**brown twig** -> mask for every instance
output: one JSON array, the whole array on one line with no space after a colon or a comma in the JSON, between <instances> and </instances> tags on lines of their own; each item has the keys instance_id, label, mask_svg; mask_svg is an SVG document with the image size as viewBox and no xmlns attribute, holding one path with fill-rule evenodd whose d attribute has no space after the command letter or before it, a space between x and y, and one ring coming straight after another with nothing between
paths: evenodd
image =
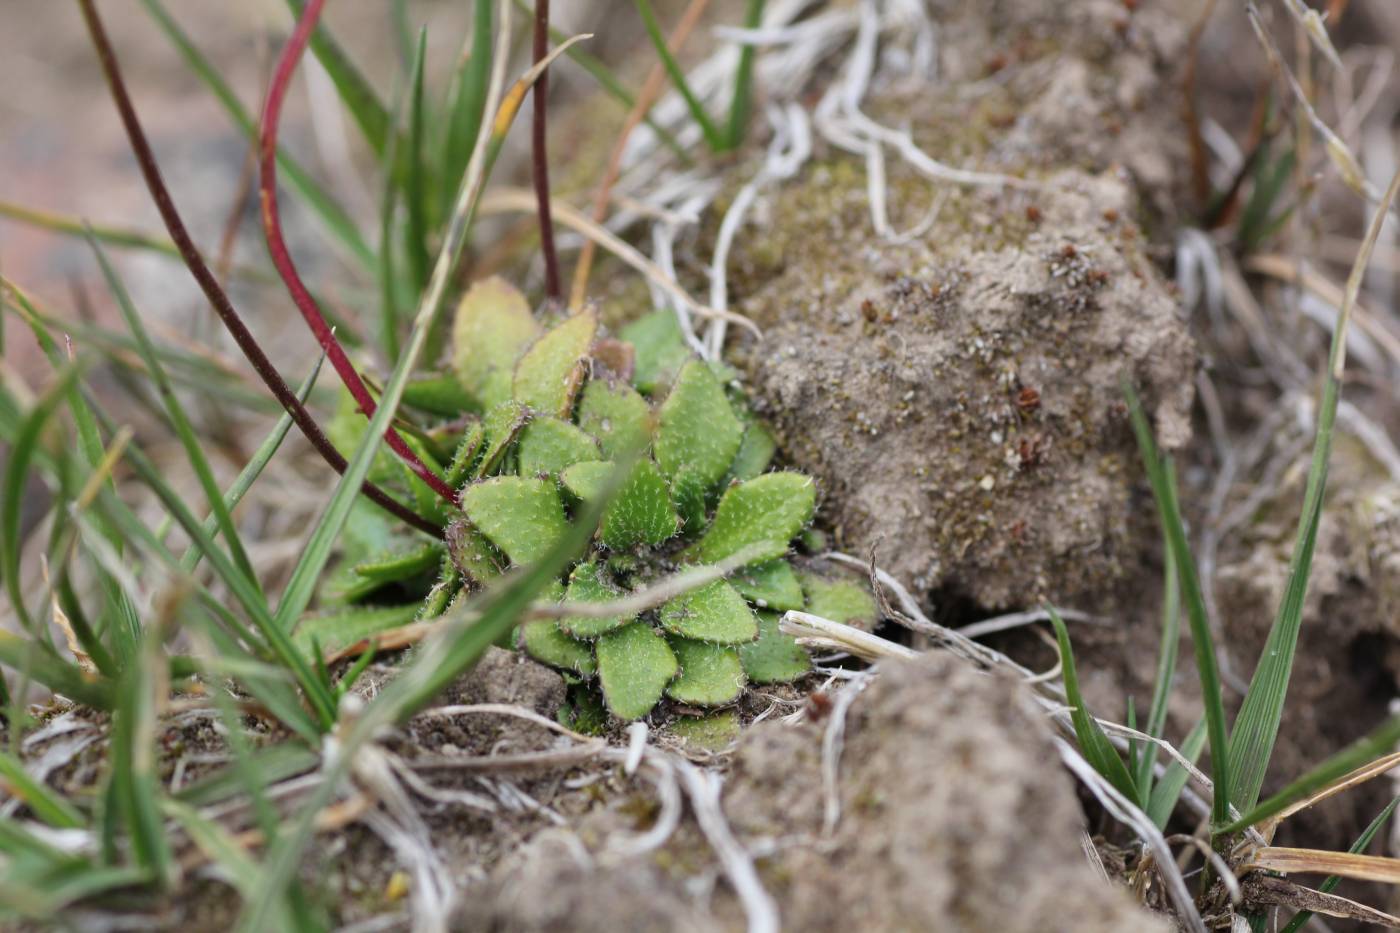
<instances>
[{"instance_id":1,"label":"brown twig","mask_svg":"<svg viewBox=\"0 0 1400 933\"><path fill-rule=\"evenodd\" d=\"M612 149L604 177L595 195L591 219L599 225L605 221L612 190L621 172L621 162L627 142L636 126L640 124L666 86L666 70L660 61L652 66ZM579 255L571 284L569 307L574 310L581 309L586 297L587 285L597 245L591 240L585 240ZM710 0L692 0L666 43L672 55L676 54L700 19Z\"/></svg>"},{"instance_id":2,"label":"brown twig","mask_svg":"<svg viewBox=\"0 0 1400 933\"><path fill-rule=\"evenodd\" d=\"M532 156L533 182L537 199L541 246L545 270L545 295L550 302L557 303L562 299L562 293L550 203L546 129L548 74L547 69L538 76L533 89ZM545 58L548 50L549 16L549 0L535 0L535 14L533 40L533 60L537 64Z\"/></svg>"},{"instance_id":3,"label":"brown twig","mask_svg":"<svg viewBox=\"0 0 1400 933\"><path fill-rule=\"evenodd\" d=\"M145 182L170 236L188 269L249 363L312 445L333 469L343 474L348 464L273 365L244 323L193 242L168 191L121 74L115 54L92 0L78 0L107 82ZM363 494L382 508L414 527L437 537L443 534L442 528L412 511L372 483L367 482L360 488Z\"/></svg>"},{"instance_id":4,"label":"brown twig","mask_svg":"<svg viewBox=\"0 0 1400 933\"><path fill-rule=\"evenodd\" d=\"M270 84L259 127L261 168L259 188L264 230L272 261L299 311L363 414L368 418L374 415L377 405L297 271L282 233L277 196L277 135L283 101L292 77L324 6L324 0L309 0L277 63ZM456 505L456 493L446 482L425 464L394 429L385 432L385 442L423 482L447 502Z\"/></svg>"}]
</instances>

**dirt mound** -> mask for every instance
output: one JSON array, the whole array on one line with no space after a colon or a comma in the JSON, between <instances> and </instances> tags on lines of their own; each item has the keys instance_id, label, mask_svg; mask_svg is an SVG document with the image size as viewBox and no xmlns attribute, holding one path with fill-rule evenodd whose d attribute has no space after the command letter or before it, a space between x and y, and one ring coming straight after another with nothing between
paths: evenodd
<instances>
[{"instance_id":1,"label":"dirt mound","mask_svg":"<svg viewBox=\"0 0 1400 933\"><path fill-rule=\"evenodd\" d=\"M855 552L882 540L881 560L922 591L950 586L987 609L1100 594L1123 577L1141 543L1128 529L1130 481L1138 474L1137 457L1123 413L1122 379L1143 391L1163 445L1177 447L1188 439L1195 353L1171 289L1155 267L1141 228L1186 164L1173 110L1149 104L1170 92L1165 70L1183 34L1180 22L1158 28L1118 4L1087 4L1071 13L1041 4L949 4L939 13L944 82L915 96L891 88L868 101L869 112L888 126L907 125L916 144L948 165L1014 174L1028 180L1026 187L964 187L929 180L891 155L886 186L891 228L916 234L875 235L866 169L849 156L821 152L796 180L772 190L756 224L740 235L729 275L735 305L763 328L767 339L737 348L737 357L792 463L817 477L840 545Z\"/></svg>"},{"instance_id":2,"label":"dirt mound","mask_svg":"<svg viewBox=\"0 0 1400 933\"><path fill-rule=\"evenodd\" d=\"M1083 818L1069 780L1056 764L1046 728L1028 705L1017 702L1017 685L975 672L947 655L929 655L917 663L887 664L849 710L838 774L840 816L832 833L824 833L827 793L822 770L823 742L832 719L796 725L762 722L741 737L725 786L723 805L738 840L758 857L758 876L777 902L783 928L796 930L909 929L1117 931L1168 929L1095 874L1079 846ZM480 930L727 930L743 926L742 912L698 832L687 819L664 847L646 857L618 857L606 846L613 833L637 831L637 801L622 797L604 805L577 826L577 834L561 830L541 834L504 861L485 884L464 893L461 926Z\"/></svg>"}]
</instances>

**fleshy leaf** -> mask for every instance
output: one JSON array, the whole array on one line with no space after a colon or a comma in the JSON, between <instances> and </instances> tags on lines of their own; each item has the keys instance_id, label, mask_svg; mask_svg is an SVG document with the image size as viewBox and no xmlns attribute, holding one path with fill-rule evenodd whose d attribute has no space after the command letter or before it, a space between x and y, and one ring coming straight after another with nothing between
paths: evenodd
<instances>
[{"instance_id":1,"label":"fleshy leaf","mask_svg":"<svg viewBox=\"0 0 1400 933\"><path fill-rule=\"evenodd\" d=\"M609 461L586 461L571 465L561 472L560 478L566 488L581 500L589 500L600 495L615 465Z\"/></svg>"},{"instance_id":2,"label":"fleshy leaf","mask_svg":"<svg viewBox=\"0 0 1400 933\"><path fill-rule=\"evenodd\" d=\"M718 711L701 717L678 717L671 722L670 727L673 733L687 746L711 752L721 752L733 744L739 736L740 726L737 712L732 709Z\"/></svg>"},{"instance_id":3,"label":"fleshy leaf","mask_svg":"<svg viewBox=\"0 0 1400 933\"><path fill-rule=\"evenodd\" d=\"M643 392L651 393L672 382L676 373L691 356L674 311L662 309L645 316L622 329L619 336L632 344L635 350L633 383Z\"/></svg>"},{"instance_id":4,"label":"fleshy leaf","mask_svg":"<svg viewBox=\"0 0 1400 933\"><path fill-rule=\"evenodd\" d=\"M567 319L535 341L516 364L513 382L513 398L537 413L566 418L570 415L575 397L587 372L587 356L597 331L597 317L593 310L585 310Z\"/></svg>"},{"instance_id":5,"label":"fleshy leaf","mask_svg":"<svg viewBox=\"0 0 1400 933\"><path fill-rule=\"evenodd\" d=\"M671 480L671 492L672 500L681 519L683 533L692 537L704 530L706 522L706 497L707 485L695 470L689 467L683 467Z\"/></svg>"},{"instance_id":6,"label":"fleshy leaf","mask_svg":"<svg viewBox=\"0 0 1400 933\"><path fill-rule=\"evenodd\" d=\"M596 644L596 655L600 680L606 702L611 712L620 719L633 720L646 715L661 698L666 687L679 671L678 661L664 639L645 622L635 622L600 637Z\"/></svg>"},{"instance_id":7,"label":"fleshy leaf","mask_svg":"<svg viewBox=\"0 0 1400 933\"><path fill-rule=\"evenodd\" d=\"M456 418L466 411L473 410L478 403L463 387L460 379L454 374L438 374L413 380L405 388L401 404L421 409L445 418Z\"/></svg>"},{"instance_id":8,"label":"fleshy leaf","mask_svg":"<svg viewBox=\"0 0 1400 933\"><path fill-rule=\"evenodd\" d=\"M323 654L331 654L368 637L409 624L413 621L417 611L417 605L412 603L386 607L356 607L304 617L296 629L294 640L299 649L310 658L313 644L318 645Z\"/></svg>"},{"instance_id":9,"label":"fleshy leaf","mask_svg":"<svg viewBox=\"0 0 1400 933\"><path fill-rule=\"evenodd\" d=\"M518 472L524 476L555 474L576 463L599 460L598 445L592 436L574 425L553 417L536 417L520 433L518 449Z\"/></svg>"},{"instance_id":10,"label":"fleshy leaf","mask_svg":"<svg viewBox=\"0 0 1400 933\"><path fill-rule=\"evenodd\" d=\"M741 481L751 479L762 474L771 462L777 450L777 444L772 432L764 425L749 415L740 419L747 423L739 449L730 468L730 476Z\"/></svg>"},{"instance_id":11,"label":"fleshy leaf","mask_svg":"<svg viewBox=\"0 0 1400 933\"><path fill-rule=\"evenodd\" d=\"M592 647L589 643L571 637L560 629L552 620L528 621L520 627L519 644L528 655L545 664L558 668L573 671L583 676L592 676L597 669Z\"/></svg>"},{"instance_id":12,"label":"fleshy leaf","mask_svg":"<svg viewBox=\"0 0 1400 933\"><path fill-rule=\"evenodd\" d=\"M669 632L687 638L721 644L735 644L752 641L758 634L757 621L753 612L736 590L725 580L717 580L669 600L660 609L659 616L662 626Z\"/></svg>"},{"instance_id":13,"label":"fleshy leaf","mask_svg":"<svg viewBox=\"0 0 1400 933\"><path fill-rule=\"evenodd\" d=\"M618 551L629 550L643 544L658 545L674 536L680 521L671 503L667 487L656 466L649 460L642 460L636 464L630 477L624 482L606 511L601 523L600 537L605 546ZM576 463L562 472L561 479L567 489L581 499L588 500L599 494L615 466L612 462L595 462Z\"/></svg>"},{"instance_id":14,"label":"fleshy leaf","mask_svg":"<svg viewBox=\"0 0 1400 933\"><path fill-rule=\"evenodd\" d=\"M806 599L797 575L786 560L775 559L750 566L736 573L731 579L733 586L743 597L762 609L781 611L804 609Z\"/></svg>"},{"instance_id":15,"label":"fleshy leaf","mask_svg":"<svg viewBox=\"0 0 1400 933\"><path fill-rule=\"evenodd\" d=\"M826 576L812 572L804 572L801 576L801 586L806 595L807 603L806 611L830 620L868 629L877 621L878 611L875 601L868 587L849 575Z\"/></svg>"},{"instance_id":16,"label":"fleshy leaf","mask_svg":"<svg viewBox=\"0 0 1400 933\"><path fill-rule=\"evenodd\" d=\"M651 439L652 417L650 406L634 389L624 384L612 384L608 380L595 378L588 382L581 395L578 412L578 425L597 439L605 458L617 458L644 452Z\"/></svg>"},{"instance_id":17,"label":"fleshy leaf","mask_svg":"<svg viewBox=\"0 0 1400 933\"><path fill-rule=\"evenodd\" d=\"M446 482L454 489L458 488L471 477L479 455L483 453L486 439L482 421L475 421L467 428L457 446L446 475Z\"/></svg>"},{"instance_id":18,"label":"fleshy leaf","mask_svg":"<svg viewBox=\"0 0 1400 933\"><path fill-rule=\"evenodd\" d=\"M462 491L462 507L472 523L516 565L529 564L543 556L569 530L558 491L553 482L544 479L500 475L468 486Z\"/></svg>"},{"instance_id":19,"label":"fleshy leaf","mask_svg":"<svg viewBox=\"0 0 1400 933\"><path fill-rule=\"evenodd\" d=\"M384 555L359 562L352 567L355 574L378 587L405 580L427 573L440 564L443 552L439 544L430 542L402 551Z\"/></svg>"},{"instance_id":20,"label":"fleshy leaf","mask_svg":"<svg viewBox=\"0 0 1400 933\"><path fill-rule=\"evenodd\" d=\"M739 646L738 650L744 670L751 682L759 684L786 683L798 679L811 669L810 659L805 651L794 638L779 631L779 614L768 612L759 612L759 636L756 641Z\"/></svg>"},{"instance_id":21,"label":"fleshy leaf","mask_svg":"<svg viewBox=\"0 0 1400 933\"><path fill-rule=\"evenodd\" d=\"M472 474L472 479L488 475L498 467L507 451L530 420L530 412L515 400L508 400L492 408L484 417L483 424L485 448Z\"/></svg>"},{"instance_id":22,"label":"fleshy leaf","mask_svg":"<svg viewBox=\"0 0 1400 933\"><path fill-rule=\"evenodd\" d=\"M446 536L448 554L455 568L468 580L476 584L483 584L499 576L502 572L496 550L485 536L468 521L460 518L447 525Z\"/></svg>"},{"instance_id":23,"label":"fleshy leaf","mask_svg":"<svg viewBox=\"0 0 1400 933\"><path fill-rule=\"evenodd\" d=\"M738 652L734 647L707 643L673 636L667 640L680 665L680 675L666 687L666 694L680 702L701 706L716 706L731 702L739 696L745 686L745 677Z\"/></svg>"},{"instance_id":24,"label":"fleshy leaf","mask_svg":"<svg viewBox=\"0 0 1400 933\"><path fill-rule=\"evenodd\" d=\"M625 594L609 578L606 569L595 562L582 563L572 572L564 599L566 603L577 602L599 603L612 601ZM636 616L618 616L599 618L579 616L560 619L558 625L565 633L577 639L592 639L618 628L634 620Z\"/></svg>"},{"instance_id":25,"label":"fleshy leaf","mask_svg":"<svg viewBox=\"0 0 1400 933\"><path fill-rule=\"evenodd\" d=\"M601 541L612 550L626 550L642 545L657 545L673 537L679 527L679 519L671 503L667 485L655 464L649 460L640 460L633 468L632 472L604 514L601 530Z\"/></svg>"},{"instance_id":26,"label":"fleshy leaf","mask_svg":"<svg viewBox=\"0 0 1400 933\"><path fill-rule=\"evenodd\" d=\"M500 277L492 277L473 284L460 302L453 328L453 365L464 389L486 412L511 397L512 376L516 362L541 331L524 296L513 286Z\"/></svg>"},{"instance_id":27,"label":"fleshy leaf","mask_svg":"<svg viewBox=\"0 0 1400 933\"><path fill-rule=\"evenodd\" d=\"M708 490L723 478L739 449L743 435L743 428L731 407L722 386L706 363L694 359L683 367L669 395L660 408L654 443L655 458L666 476L675 477L683 468L689 470Z\"/></svg>"},{"instance_id":28,"label":"fleshy leaf","mask_svg":"<svg viewBox=\"0 0 1400 933\"><path fill-rule=\"evenodd\" d=\"M700 541L687 551L687 556L700 563L715 563L752 548L755 562L778 557L785 553L791 540L812 517L815 506L815 485L811 478L794 472L775 472L730 487L721 498L712 523Z\"/></svg>"}]
</instances>

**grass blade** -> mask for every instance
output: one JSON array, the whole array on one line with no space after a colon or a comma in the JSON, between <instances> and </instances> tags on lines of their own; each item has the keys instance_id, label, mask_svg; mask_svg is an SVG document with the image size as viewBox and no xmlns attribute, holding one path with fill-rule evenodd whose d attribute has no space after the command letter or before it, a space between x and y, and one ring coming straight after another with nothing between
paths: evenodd
<instances>
[{"instance_id":1,"label":"grass blade","mask_svg":"<svg viewBox=\"0 0 1400 933\"><path fill-rule=\"evenodd\" d=\"M1125 381L1123 386L1139 448L1147 470L1163 531L1168 541L1179 576L1180 587L1187 612L1201 685L1212 763L1212 776L1215 788L1212 817L1213 823L1219 825L1228 821L1231 799L1229 795L1229 749L1223 700L1214 646L1202 592L1177 501L1174 472L1170 461L1158 451L1140 401L1130 385Z\"/></svg>"},{"instance_id":2,"label":"grass blade","mask_svg":"<svg viewBox=\"0 0 1400 933\"><path fill-rule=\"evenodd\" d=\"M1152 787L1146 811L1149 817L1159 829L1164 829L1190 776L1187 770L1173 759L1161 777ZM1204 719L1197 722L1180 747L1181 754L1194 763L1198 758L1205 745L1207 734L1206 723Z\"/></svg>"},{"instance_id":3,"label":"grass blade","mask_svg":"<svg viewBox=\"0 0 1400 933\"><path fill-rule=\"evenodd\" d=\"M364 269L373 269L373 254L350 217L330 195L316 183L312 176L280 148L276 156L289 184L320 219L328 231ZM215 96L242 133L251 141L256 141L256 126L252 117L215 67L204 56L165 8L160 0L141 0L147 11L190 68Z\"/></svg>"},{"instance_id":4,"label":"grass blade","mask_svg":"<svg viewBox=\"0 0 1400 933\"><path fill-rule=\"evenodd\" d=\"M671 53L649 0L634 0L650 39L673 84L682 97L712 151L719 152L726 148L726 140L712 121L703 106L690 87L679 64Z\"/></svg>"},{"instance_id":5,"label":"grass blade","mask_svg":"<svg viewBox=\"0 0 1400 933\"><path fill-rule=\"evenodd\" d=\"M1342 305L1333 334L1321 395L1316 414L1317 423L1313 454L1285 593L1235 722L1230 749L1230 766L1235 778L1230 798L1242 812L1252 807L1258 799L1279 728L1294 661L1326 487L1334 427L1345 363L1347 326L1373 250L1390 207L1400 189L1400 173L1396 174L1376 209L1349 276Z\"/></svg>"},{"instance_id":6,"label":"grass blade","mask_svg":"<svg viewBox=\"0 0 1400 933\"><path fill-rule=\"evenodd\" d=\"M130 330L137 341L139 349L171 423L201 486L213 516L227 544L234 563L255 590L261 594L261 588L223 495L190 421L154 351L154 347L123 283L95 238L88 238L108 286Z\"/></svg>"},{"instance_id":7,"label":"grass blade","mask_svg":"<svg viewBox=\"0 0 1400 933\"><path fill-rule=\"evenodd\" d=\"M176 872L170 847L159 812L159 783L155 759L157 707L168 696L168 680L162 646L164 623L159 622L148 627L137 662L127 668L118 684L118 704L113 719L110 746L112 794L121 811L134 859L165 887L174 882Z\"/></svg>"},{"instance_id":8,"label":"grass blade","mask_svg":"<svg viewBox=\"0 0 1400 933\"><path fill-rule=\"evenodd\" d=\"M325 27L321 26L311 34L310 47L334 84L343 104L348 109L370 147L381 160L385 157L390 130L389 114L371 85L364 77ZM303 17L306 5L305 0L285 0L296 21Z\"/></svg>"},{"instance_id":9,"label":"grass blade","mask_svg":"<svg viewBox=\"0 0 1400 933\"><path fill-rule=\"evenodd\" d=\"M1233 833L1280 813L1294 803L1316 792L1349 773L1391 751L1400 738L1400 717L1392 717L1367 735L1341 750L1290 783L1275 794L1251 808L1239 819L1227 824L1216 830L1216 834Z\"/></svg>"},{"instance_id":10,"label":"grass blade","mask_svg":"<svg viewBox=\"0 0 1400 933\"><path fill-rule=\"evenodd\" d=\"M204 555L248 616L274 656L293 676L304 692L323 728L329 728L335 719L335 702L310 666L291 642L285 631L278 627L261 592L253 588L222 551L216 547L200 523L174 490L165 482L158 469L133 445L127 449L127 460ZM152 542L163 550L158 542Z\"/></svg>"},{"instance_id":11,"label":"grass blade","mask_svg":"<svg viewBox=\"0 0 1400 933\"><path fill-rule=\"evenodd\" d=\"M79 828L87 825L85 817L62 796L29 774L20 760L11 754L0 751L0 777L9 793L25 802L35 816L50 826L57 828Z\"/></svg>"},{"instance_id":12,"label":"grass blade","mask_svg":"<svg viewBox=\"0 0 1400 933\"><path fill-rule=\"evenodd\" d=\"M1164 570L1163 623L1153 695L1145 731L1156 738L1161 738L1166 719L1179 648L1180 610L1180 593L1178 575L1174 555L1164 535ZM1157 746L1151 743L1145 750L1136 772L1138 787L1151 787L1154 766L1157 758Z\"/></svg>"},{"instance_id":13,"label":"grass blade","mask_svg":"<svg viewBox=\"0 0 1400 933\"><path fill-rule=\"evenodd\" d=\"M1371 822L1354 842L1348 851L1353 854L1360 854L1366 849L1378 831L1389 819L1400 802L1400 796L1390 802ZM1313 911L1301 910L1282 929L1281 933L1298 933L1313 916ZM1330 893L1341 881L1340 876L1333 875L1326 878L1317 889L1323 893Z\"/></svg>"},{"instance_id":14,"label":"grass blade","mask_svg":"<svg viewBox=\"0 0 1400 933\"><path fill-rule=\"evenodd\" d=\"M419 33L412 66L409 112L409 136L408 169L404 185L407 210L406 243L405 248L414 294L418 296L426 285L429 272L427 217L427 191L424 183L427 172L423 157L425 127L424 94L424 77L427 31L425 26Z\"/></svg>"},{"instance_id":15,"label":"grass blade","mask_svg":"<svg viewBox=\"0 0 1400 933\"><path fill-rule=\"evenodd\" d=\"M53 383L39 398L21 425L6 458L3 482L0 486L0 569L12 607L21 626L26 631L37 635L36 623L25 602L20 572L23 541L21 537L21 509L25 496L25 482L41 442L41 436L50 419L76 383L82 371L82 364L74 363L60 369Z\"/></svg>"},{"instance_id":16,"label":"grass blade","mask_svg":"<svg viewBox=\"0 0 1400 933\"><path fill-rule=\"evenodd\" d=\"M242 500L281 446L292 426L292 417L284 411L269 434L260 445L222 497L226 507L231 512ZM323 354L318 357L311 372L297 390L297 397L304 402L310 394L325 359ZM187 573L192 573L202 560L202 552L191 544L180 560L180 568ZM205 519L203 527L212 538L218 528L217 517L212 515Z\"/></svg>"},{"instance_id":17,"label":"grass blade","mask_svg":"<svg viewBox=\"0 0 1400 933\"><path fill-rule=\"evenodd\" d=\"M1059 648L1066 696L1071 708L1071 716L1081 752L1089 763L1125 796L1145 806L1146 801L1135 784L1131 773L1096 720L1088 711L1080 691L1069 636L1063 620L1053 607L1047 606L1055 632Z\"/></svg>"},{"instance_id":18,"label":"grass blade","mask_svg":"<svg viewBox=\"0 0 1400 933\"><path fill-rule=\"evenodd\" d=\"M727 135L727 149L737 149L742 142L751 113L752 103L753 65L756 50L754 45L745 44L741 50L736 76ZM757 29L761 23L765 0L748 0L744 21L745 29Z\"/></svg>"},{"instance_id":19,"label":"grass blade","mask_svg":"<svg viewBox=\"0 0 1400 933\"><path fill-rule=\"evenodd\" d=\"M444 136L440 172L443 199L451 198L465 171L472 150L481 131L491 68L492 0L474 0L474 9L470 51L468 56L457 68L451 92L446 132Z\"/></svg>"}]
</instances>

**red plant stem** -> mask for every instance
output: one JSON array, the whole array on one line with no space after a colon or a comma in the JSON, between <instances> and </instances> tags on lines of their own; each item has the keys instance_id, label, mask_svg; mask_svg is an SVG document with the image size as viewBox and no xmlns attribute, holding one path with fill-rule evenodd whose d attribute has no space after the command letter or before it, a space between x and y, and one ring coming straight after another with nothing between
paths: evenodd
<instances>
[{"instance_id":1,"label":"red plant stem","mask_svg":"<svg viewBox=\"0 0 1400 933\"><path fill-rule=\"evenodd\" d=\"M537 200L542 253L545 267L545 294L550 301L557 303L562 299L562 292L551 211L547 156L546 124L548 73L547 68L537 79L532 91L533 100L532 148L533 181ZM535 16L533 38L533 60L538 64L548 52L549 0L535 0Z\"/></svg>"},{"instance_id":2,"label":"red plant stem","mask_svg":"<svg viewBox=\"0 0 1400 933\"><path fill-rule=\"evenodd\" d=\"M144 180L163 221L185 264L226 328L252 367L313 447L337 473L344 474L347 463L294 392L282 378L243 321L192 240L163 180L156 160L137 115L106 32L92 0L78 0L105 77ZM386 511L414 527L436 537L443 536L443 529L435 523L415 513L373 483L367 482L360 488L363 494Z\"/></svg>"},{"instance_id":3,"label":"red plant stem","mask_svg":"<svg viewBox=\"0 0 1400 933\"><path fill-rule=\"evenodd\" d=\"M259 189L264 229L272 261L305 321L364 415L368 418L373 416L377 407L373 397L338 341L316 302L300 278L282 234L276 189L277 159L277 132L286 91L324 5L324 0L310 0L277 63L269 87L260 123L260 150L261 168ZM449 503L456 504L456 494L445 481L424 464L398 433L391 427L384 433L387 444L428 486Z\"/></svg>"}]
</instances>

